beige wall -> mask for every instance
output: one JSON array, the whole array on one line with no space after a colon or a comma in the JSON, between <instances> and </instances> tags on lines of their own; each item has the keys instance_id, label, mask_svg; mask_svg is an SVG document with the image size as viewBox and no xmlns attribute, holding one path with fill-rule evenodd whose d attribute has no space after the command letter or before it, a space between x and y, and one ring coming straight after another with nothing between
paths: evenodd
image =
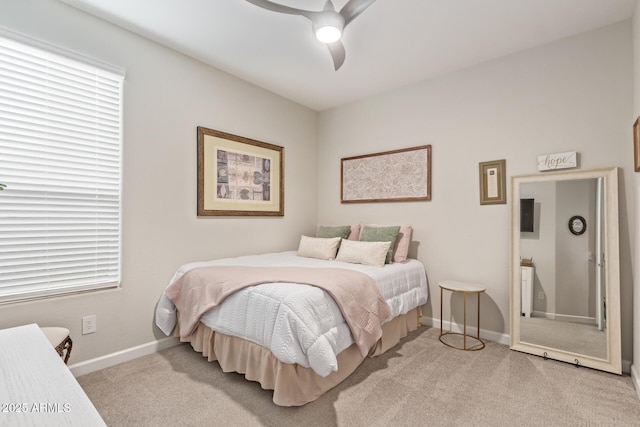
<instances>
[{"instance_id":1,"label":"beige wall","mask_svg":"<svg viewBox=\"0 0 640 427\"><path fill-rule=\"evenodd\" d=\"M153 326L153 310L158 297L175 269L184 262L246 253L290 249L297 245L298 237L319 222L349 223L353 221L414 224L418 246L413 251L427 267L432 295L437 296L437 281L452 278L482 282L489 288L482 300L483 329L508 334L509 299L509 205L480 206L478 199L478 162L506 158L508 176L535 173L537 154L579 151L582 169L604 166L621 166L621 224L623 359L633 361L640 366L640 328L632 329L634 305L636 324L640 324L640 282L634 274L636 292L632 293L632 259L637 270L638 230L634 223L640 192L640 175L632 173L630 124L640 112L640 73L632 74L632 56L636 71L640 68L640 18L637 10L633 25L627 22L470 68L459 72L318 114L161 46L82 13L55 0L0 1L0 26L126 68L125 92L123 218L123 289L0 307L0 328L34 322L71 328L75 343L72 364L139 345L161 337ZM196 128L201 125L285 146L286 217L282 218L197 218L195 214ZM342 157L425 144L433 144L432 202L341 205L339 201L339 164ZM80 318L89 314L97 314L98 333L80 336ZM424 315L439 317L438 298L430 298ZM459 311L452 320L461 320Z\"/></svg>"},{"instance_id":2,"label":"beige wall","mask_svg":"<svg viewBox=\"0 0 640 427\"><path fill-rule=\"evenodd\" d=\"M418 257L426 265L431 294L424 315L440 319L438 281L448 279L476 281L486 285L488 290L482 301L482 329L508 335L509 303L509 205L479 206L478 162L506 159L507 176L537 173L537 156L541 154L579 151L581 169L614 166L621 167L621 232L623 359L632 361L632 291L630 226L635 200L633 165L630 153L630 121L632 114L632 25L629 21L506 57L339 108L321 113L319 135L319 221L326 223L349 223L355 221L414 225ZM432 144L432 202L340 205L340 158L423 144ZM461 304L451 320L462 324Z\"/></svg>"},{"instance_id":3,"label":"beige wall","mask_svg":"<svg viewBox=\"0 0 640 427\"><path fill-rule=\"evenodd\" d=\"M595 201L597 179L590 180L562 181L557 183L556 223L558 232L555 244L557 256L556 273L556 305L555 314L561 316L576 316L584 321L592 317L595 324L596 299L595 266L594 258L596 230ZM584 234L580 236L572 235L568 228L566 221L574 215L582 215L587 223L587 228Z\"/></svg>"},{"instance_id":4,"label":"beige wall","mask_svg":"<svg viewBox=\"0 0 640 427\"><path fill-rule=\"evenodd\" d=\"M629 181L629 185L634 197L634 202L629 204L635 208L635 214L633 224L630 228L632 246L633 282L633 307L634 311L633 316L633 323L635 326L633 330L633 359L632 374L637 391L640 397L640 259L640 227L637 226L638 220L638 212L640 212L640 174L635 173ZM630 118L630 123L633 123L640 114L640 1L638 1L633 19L633 114Z\"/></svg>"},{"instance_id":5,"label":"beige wall","mask_svg":"<svg viewBox=\"0 0 640 427\"><path fill-rule=\"evenodd\" d=\"M317 162L317 113L272 94L152 42L87 15L55 0L0 1L0 26L124 68L127 73L124 86L124 104L122 258L122 288L117 290L0 306L0 328L36 322L42 325L59 325L71 329L74 345L70 363L75 363L153 341L162 336L153 326L155 305L162 291L177 268L185 262L256 252L278 251L297 247L299 235L314 228L317 212ZM285 213L284 218L197 218L196 213L196 126L204 126L283 146L286 184ZM81 316L97 314L97 334L81 336Z\"/></svg>"},{"instance_id":6,"label":"beige wall","mask_svg":"<svg viewBox=\"0 0 640 427\"><path fill-rule=\"evenodd\" d=\"M556 314L556 274L557 268L556 245L556 218L553 214L557 209L557 187L555 182L541 182L539 183L523 183L520 187L521 198L533 198L535 202L535 213L534 232L521 233L520 239L521 243L520 249L521 257L533 259L535 264L533 294L533 311L541 313ZM538 298L541 291L544 295L544 299Z\"/></svg>"}]
</instances>

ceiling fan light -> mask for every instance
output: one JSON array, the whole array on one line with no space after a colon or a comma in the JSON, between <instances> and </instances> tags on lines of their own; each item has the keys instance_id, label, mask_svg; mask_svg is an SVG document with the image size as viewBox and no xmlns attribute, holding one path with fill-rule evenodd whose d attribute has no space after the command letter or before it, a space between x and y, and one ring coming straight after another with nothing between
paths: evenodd
<instances>
[{"instance_id":1,"label":"ceiling fan light","mask_svg":"<svg viewBox=\"0 0 640 427\"><path fill-rule=\"evenodd\" d=\"M324 43L333 43L340 40L342 34L340 29L336 27L332 26L324 26L317 29L315 35L318 40Z\"/></svg>"},{"instance_id":2,"label":"ceiling fan light","mask_svg":"<svg viewBox=\"0 0 640 427\"><path fill-rule=\"evenodd\" d=\"M338 13L334 11L325 10L314 17L313 24L313 30L318 40L324 43L333 43L340 40L345 22L343 17Z\"/></svg>"}]
</instances>

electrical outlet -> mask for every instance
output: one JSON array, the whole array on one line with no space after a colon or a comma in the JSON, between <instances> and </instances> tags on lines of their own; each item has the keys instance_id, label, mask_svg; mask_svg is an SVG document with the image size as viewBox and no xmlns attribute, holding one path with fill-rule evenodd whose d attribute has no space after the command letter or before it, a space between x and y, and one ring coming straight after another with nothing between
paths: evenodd
<instances>
[{"instance_id":1,"label":"electrical outlet","mask_svg":"<svg viewBox=\"0 0 640 427\"><path fill-rule=\"evenodd\" d=\"M538 295L538 299L543 300L545 297L545 295L543 291L539 291Z\"/></svg>"},{"instance_id":2,"label":"electrical outlet","mask_svg":"<svg viewBox=\"0 0 640 427\"><path fill-rule=\"evenodd\" d=\"M86 316L82 318L82 333L83 335L88 334L95 333L97 328L96 325L96 315L89 315L91 316Z\"/></svg>"}]
</instances>

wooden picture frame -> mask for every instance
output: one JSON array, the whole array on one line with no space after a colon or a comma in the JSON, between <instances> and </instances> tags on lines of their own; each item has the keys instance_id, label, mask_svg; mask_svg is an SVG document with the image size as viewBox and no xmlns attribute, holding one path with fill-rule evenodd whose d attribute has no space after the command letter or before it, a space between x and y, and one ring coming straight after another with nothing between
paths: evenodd
<instances>
[{"instance_id":1,"label":"wooden picture frame","mask_svg":"<svg viewBox=\"0 0 640 427\"><path fill-rule=\"evenodd\" d=\"M284 216L284 193L283 160L284 148L279 146L203 127L197 127L197 216Z\"/></svg>"},{"instance_id":2,"label":"wooden picture frame","mask_svg":"<svg viewBox=\"0 0 640 427\"><path fill-rule=\"evenodd\" d=\"M633 126L634 150L634 172L640 172L640 127L639 125L640 117L638 117L635 122Z\"/></svg>"},{"instance_id":3,"label":"wooden picture frame","mask_svg":"<svg viewBox=\"0 0 640 427\"><path fill-rule=\"evenodd\" d=\"M410 201L426 201L431 200L431 144L414 147L344 158L341 159L341 203L387 202Z\"/></svg>"},{"instance_id":4,"label":"wooden picture frame","mask_svg":"<svg viewBox=\"0 0 640 427\"><path fill-rule=\"evenodd\" d=\"M480 204L480 205L507 204L506 193L506 177L505 173L506 169L506 160L502 159L503 160L498 160L479 163Z\"/></svg>"}]
</instances>

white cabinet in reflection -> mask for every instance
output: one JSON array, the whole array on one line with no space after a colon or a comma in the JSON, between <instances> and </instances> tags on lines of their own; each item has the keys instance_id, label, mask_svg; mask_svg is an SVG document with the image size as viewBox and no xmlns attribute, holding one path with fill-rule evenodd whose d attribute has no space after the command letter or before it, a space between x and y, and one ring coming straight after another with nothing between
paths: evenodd
<instances>
[{"instance_id":1,"label":"white cabinet in reflection","mask_svg":"<svg viewBox=\"0 0 640 427\"><path fill-rule=\"evenodd\" d=\"M526 266L521 266L521 314L526 317L530 317L533 310L533 295L534 273L534 267Z\"/></svg>"}]
</instances>

